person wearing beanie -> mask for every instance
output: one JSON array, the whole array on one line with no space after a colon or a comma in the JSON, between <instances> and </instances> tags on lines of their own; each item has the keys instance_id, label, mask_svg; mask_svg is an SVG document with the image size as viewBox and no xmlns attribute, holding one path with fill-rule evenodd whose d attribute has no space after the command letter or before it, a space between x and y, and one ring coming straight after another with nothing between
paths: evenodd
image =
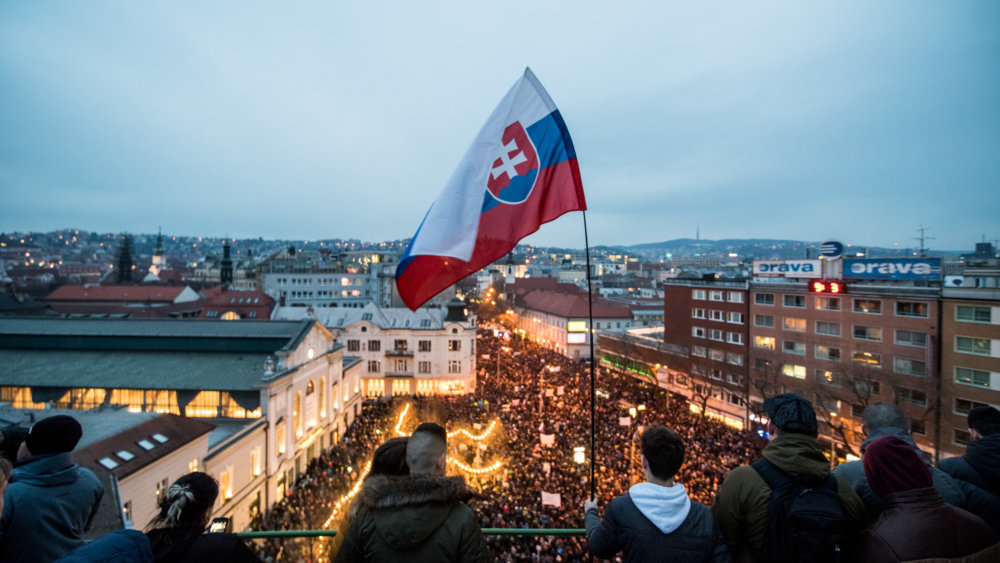
<instances>
[{"instance_id":1,"label":"person wearing beanie","mask_svg":"<svg viewBox=\"0 0 1000 563\"><path fill-rule=\"evenodd\" d=\"M885 507L876 521L859 535L854 560L861 562L894 562L920 560L933 558L937 561L962 560L968 556L974 561L1000 561L1000 545L989 525L976 515L945 503L934 487L929 466L906 441L894 436L882 436L868 444L863 461L863 469L871 490L883 500Z\"/></svg>"},{"instance_id":2,"label":"person wearing beanie","mask_svg":"<svg viewBox=\"0 0 1000 563\"><path fill-rule=\"evenodd\" d=\"M66 415L57 415L40 420L29 428L19 449L10 484L5 492L2 512L0 516L0 561L28 561L48 563L71 551L84 543L84 533L89 527L104 492L103 486L92 472L73 463L70 452L74 449L82 436L82 428L74 418Z\"/></svg>"},{"instance_id":3,"label":"person wearing beanie","mask_svg":"<svg viewBox=\"0 0 1000 563\"><path fill-rule=\"evenodd\" d=\"M876 440L885 436L893 436L908 444L927 467L930 473L933 486L945 502L973 513L990 523L996 533L1000 533L1000 497L997 497L978 487L955 478L938 468L932 466L919 449L911 436L909 419L899 406L888 403L877 403L867 406L863 415L862 431L867 435L861 446L862 456L867 456L867 448ZM870 517L874 519L882 512L883 506L881 498L873 492L867 481L862 459L838 465L832 473L848 482L862 499Z\"/></svg>"},{"instance_id":4,"label":"person wearing beanie","mask_svg":"<svg viewBox=\"0 0 1000 563\"><path fill-rule=\"evenodd\" d=\"M733 559L736 563L765 561L765 541L768 511L772 492L764 478L749 464L733 469L722 483L711 511L725 537ZM817 481L825 479L830 473L830 464L817 440L818 426L816 415L811 403L796 394L785 393L764 400L764 407L770 420L769 424L772 439L762 452L762 457L791 477L804 476ZM845 481L837 479L837 492L852 530L860 530L867 522L867 515L862 501Z\"/></svg>"}]
</instances>

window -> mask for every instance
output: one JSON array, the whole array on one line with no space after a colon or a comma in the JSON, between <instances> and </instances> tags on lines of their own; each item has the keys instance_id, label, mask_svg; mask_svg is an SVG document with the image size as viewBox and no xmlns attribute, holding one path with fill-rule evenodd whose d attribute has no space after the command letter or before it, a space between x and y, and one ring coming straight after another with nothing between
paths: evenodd
<instances>
[{"instance_id":1,"label":"window","mask_svg":"<svg viewBox=\"0 0 1000 563\"><path fill-rule=\"evenodd\" d=\"M166 492L169 485L169 478L163 478L156 483L155 493L155 497L158 504L161 500Z\"/></svg>"},{"instance_id":2,"label":"window","mask_svg":"<svg viewBox=\"0 0 1000 563\"><path fill-rule=\"evenodd\" d=\"M881 368L881 355L875 353L854 351L852 358L853 362L860 365L864 365L873 368Z\"/></svg>"},{"instance_id":3,"label":"window","mask_svg":"<svg viewBox=\"0 0 1000 563\"><path fill-rule=\"evenodd\" d=\"M133 511L131 499L123 504L122 510L124 519L130 528L133 518Z\"/></svg>"},{"instance_id":4,"label":"window","mask_svg":"<svg viewBox=\"0 0 1000 563\"><path fill-rule=\"evenodd\" d=\"M805 343L786 340L784 340L782 349L784 353L792 354L797 355L804 356L806 347Z\"/></svg>"},{"instance_id":5,"label":"window","mask_svg":"<svg viewBox=\"0 0 1000 563\"><path fill-rule=\"evenodd\" d=\"M776 341L775 337L755 336L754 343L755 347L773 350L775 349Z\"/></svg>"},{"instance_id":6,"label":"window","mask_svg":"<svg viewBox=\"0 0 1000 563\"><path fill-rule=\"evenodd\" d=\"M456 352L461 350L461 340L448 340L448 350L452 352Z\"/></svg>"},{"instance_id":7,"label":"window","mask_svg":"<svg viewBox=\"0 0 1000 563\"><path fill-rule=\"evenodd\" d=\"M783 304L785 307L800 308L805 308L805 295L783 295Z\"/></svg>"},{"instance_id":8,"label":"window","mask_svg":"<svg viewBox=\"0 0 1000 563\"><path fill-rule=\"evenodd\" d=\"M710 340L719 341L724 341L724 334L722 330L714 329L710 329L708 332L708 336Z\"/></svg>"},{"instance_id":9,"label":"window","mask_svg":"<svg viewBox=\"0 0 1000 563\"><path fill-rule=\"evenodd\" d=\"M955 382L982 387L990 388L991 374L988 372L967 368L959 367L955 367Z\"/></svg>"},{"instance_id":10,"label":"window","mask_svg":"<svg viewBox=\"0 0 1000 563\"><path fill-rule=\"evenodd\" d=\"M709 352L709 358L715 361L724 361L725 357L725 353L723 351L714 349L709 349L708 354Z\"/></svg>"},{"instance_id":11,"label":"window","mask_svg":"<svg viewBox=\"0 0 1000 563\"><path fill-rule=\"evenodd\" d=\"M858 313L873 314L881 314L881 300L858 299L854 299L854 312Z\"/></svg>"},{"instance_id":12,"label":"window","mask_svg":"<svg viewBox=\"0 0 1000 563\"><path fill-rule=\"evenodd\" d=\"M770 315L765 315L755 314L754 318L754 322L755 326L761 327L774 328L775 324L774 317Z\"/></svg>"},{"instance_id":13,"label":"window","mask_svg":"<svg viewBox=\"0 0 1000 563\"><path fill-rule=\"evenodd\" d=\"M851 416L855 418L862 418L865 408L863 405L853 404L851 406Z\"/></svg>"},{"instance_id":14,"label":"window","mask_svg":"<svg viewBox=\"0 0 1000 563\"><path fill-rule=\"evenodd\" d=\"M841 337L841 326L839 323L822 321L817 321L815 329L816 334Z\"/></svg>"},{"instance_id":15,"label":"window","mask_svg":"<svg viewBox=\"0 0 1000 563\"><path fill-rule=\"evenodd\" d=\"M381 340L368 340L368 351L373 352L379 352L381 345Z\"/></svg>"},{"instance_id":16,"label":"window","mask_svg":"<svg viewBox=\"0 0 1000 563\"><path fill-rule=\"evenodd\" d=\"M796 365L790 364L784 364L782 371L783 375L795 378L804 380L806 377L806 370L805 366Z\"/></svg>"},{"instance_id":17,"label":"window","mask_svg":"<svg viewBox=\"0 0 1000 563\"><path fill-rule=\"evenodd\" d=\"M929 304L925 302L909 302L897 301L895 308L896 316L908 317L927 318L929 317Z\"/></svg>"},{"instance_id":18,"label":"window","mask_svg":"<svg viewBox=\"0 0 1000 563\"><path fill-rule=\"evenodd\" d=\"M449 360L448 365L448 373L457 374L462 372L461 367L461 360Z\"/></svg>"},{"instance_id":19,"label":"window","mask_svg":"<svg viewBox=\"0 0 1000 563\"><path fill-rule=\"evenodd\" d=\"M251 474L255 477L259 476L262 471L260 456L260 448L256 448L251 451Z\"/></svg>"},{"instance_id":20,"label":"window","mask_svg":"<svg viewBox=\"0 0 1000 563\"><path fill-rule=\"evenodd\" d=\"M920 406L926 406L927 402L927 396L925 392L904 387L897 387L896 391L897 397L901 400Z\"/></svg>"},{"instance_id":21,"label":"window","mask_svg":"<svg viewBox=\"0 0 1000 563\"><path fill-rule=\"evenodd\" d=\"M980 402L959 398L955 398L954 403L954 412L957 414L968 415L971 410L975 408L990 406Z\"/></svg>"},{"instance_id":22,"label":"window","mask_svg":"<svg viewBox=\"0 0 1000 563\"><path fill-rule=\"evenodd\" d=\"M926 348L927 333L897 329L895 332L895 343L899 345L909 346L921 348Z\"/></svg>"},{"instance_id":23,"label":"window","mask_svg":"<svg viewBox=\"0 0 1000 563\"><path fill-rule=\"evenodd\" d=\"M785 330L803 332L806 330L806 320L798 318L784 317L783 320L783 327Z\"/></svg>"},{"instance_id":24,"label":"window","mask_svg":"<svg viewBox=\"0 0 1000 563\"><path fill-rule=\"evenodd\" d=\"M855 379L850 382L850 386L856 394L863 396L875 396L880 394L880 383L877 381L866 379Z\"/></svg>"},{"instance_id":25,"label":"window","mask_svg":"<svg viewBox=\"0 0 1000 563\"><path fill-rule=\"evenodd\" d=\"M969 306L960 306L962 305L956 307L956 320L960 321L982 323L991 323L991 307Z\"/></svg>"},{"instance_id":26,"label":"window","mask_svg":"<svg viewBox=\"0 0 1000 563\"><path fill-rule=\"evenodd\" d=\"M232 484L231 471L226 470L221 473L219 483L220 492L224 503L225 502L231 499L233 495L232 490Z\"/></svg>"},{"instance_id":27,"label":"window","mask_svg":"<svg viewBox=\"0 0 1000 563\"><path fill-rule=\"evenodd\" d=\"M368 360L368 373L380 373L380 360Z\"/></svg>"},{"instance_id":28,"label":"window","mask_svg":"<svg viewBox=\"0 0 1000 563\"><path fill-rule=\"evenodd\" d=\"M724 312L719 310L710 310L709 313L710 320L717 321L724 321Z\"/></svg>"},{"instance_id":29,"label":"window","mask_svg":"<svg viewBox=\"0 0 1000 563\"><path fill-rule=\"evenodd\" d=\"M757 305L773 306L775 302L774 294L770 293L754 293L754 303Z\"/></svg>"},{"instance_id":30,"label":"window","mask_svg":"<svg viewBox=\"0 0 1000 563\"><path fill-rule=\"evenodd\" d=\"M727 363L732 364L730 365L740 366L744 365L744 356L740 354L726 353L726 359Z\"/></svg>"},{"instance_id":31,"label":"window","mask_svg":"<svg viewBox=\"0 0 1000 563\"><path fill-rule=\"evenodd\" d=\"M691 346L691 355L698 357L706 357L706 348L702 346Z\"/></svg>"},{"instance_id":32,"label":"window","mask_svg":"<svg viewBox=\"0 0 1000 563\"><path fill-rule=\"evenodd\" d=\"M733 344L742 345L744 342L742 333L732 332L727 332L727 342Z\"/></svg>"},{"instance_id":33,"label":"window","mask_svg":"<svg viewBox=\"0 0 1000 563\"><path fill-rule=\"evenodd\" d=\"M394 339L394 351L408 351L408 341L405 339Z\"/></svg>"},{"instance_id":34,"label":"window","mask_svg":"<svg viewBox=\"0 0 1000 563\"><path fill-rule=\"evenodd\" d=\"M853 326L853 337L858 340L877 341L882 341L882 329L878 327L872 327L857 325Z\"/></svg>"},{"instance_id":35,"label":"window","mask_svg":"<svg viewBox=\"0 0 1000 563\"><path fill-rule=\"evenodd\" d=\"M926 435L926 426L924 420L911 420L910 428L911 434Z\"/></svg>"},{"instance_id":36,"label":"window","mask_svg":"<svg viewBox=\"0 0 1000 563\"><path fill-rule=\"evenodd\" d=\"M953 430L953 441L956 445L963 446L967 446L971 439L970 433L966 430L962 430L957 428Z\"/></svg>"},{"instance_id":37,"label":"window","mask_svg":"<svg viewBox=\"0 0 1000 563\"><path fill-rule=\"evenodd\" d=\"M838 348L825 345L816 345L814 349L814 354L817 359L839 362L841 359L841 350Z\"/></svg>"},{"instance_id":38,"label":"window","mask_svg":"<svg viewBox=\"0 0 1000 563\"><path fill-rule=\"evenodd\" d=\"M816 310L841 311L841 299L838 297L832 297L816 296Z\"/></svg>"},{"instance_id":39,"label":"window","mask_svg":"<svg viewBox=\"0 0 1000 563\"><path fill-rule=\"evenodd\" d=\"M718 380L722 380L723 378L723 372L719 369L712 368L710 372L710 377L713 379Z\"/></svg>"},{"instance_id":40,"label":"window","mask_svg":"<svg viewBox=\"0 0 1000 563\"><path fill-rule=\"evenodd\" d=\"M956 338L956 352L978 355L991 356L991 339L958 336Z\"/></svg>"},{"instance_id":41,"label":"window","mask_svg":"<svg viewBox=\"0 0 1000 563\"><path fill-rule=\"evenodd\" d=\"M692 291L692 300L706 300L706 290L700 289L696 289Z\"/></svg>"},{"instance_id":42,"label":"window","mask_svg":"<svg viewBox=\"0 0 1000 563\"><path fill-rule=\"evenodd\" d=\"M816 369L814 372L816 382L826 386L839 387L840 385L840 378L832 371Z\"/></svg>"},{"instance_id":43,"label":"window","mask_svg":"<svg viewBox=\"0 0 1000 563\"><path fill-rule=\"evenodd\" d=\"M705 309L701 308L692 308L692 318L699 319L706 319L706 314Z\"/></svg>"},{"instance_id":44,"label":"window","mask_svg":"<svg viewBox=\"0 0 1000 563\"><path fill-rule=\"evenodd\" d=\"M894 372L907 375L922 377L926 375L926 365L924 361L915 360L906 358L894 357L893 368Z\"/></svg>"},{"instance_id":45,"label":"window","mask_svg":"<svg viewBox=\"0 0 1000 563\"><path fill-rule=\"evenodd\" d=\"M162 444L162 443L166 443L169 439L169 438L160 433L154 433L151 437L156 441Z\"/></svg>"},{"instance_id":46,"label":"window","mask_svg":"<svg viewBox=\"0 0 1000 563\"><path fill-rule=\"evenodd\" d=\"M347 340L347 348L349 352L356 352L360 351L360 340Z\"/></svg>"},{"instance_id":47,"label":"window","mask_svg":"<svg viewBox=\"0 0 1000 563\"><path fill-rule=\"evenodd\" d=\"M744 303L744 296L742 292L728 292L727 296L728 302L733 303Z\"/></svg>"},{"instance_id":48,"label":"window","mask_svg":"<svg viewBox=\"0 0 1000 563\"><path fill-rule=\"evenodd\" d=\"M826 411L835 413L840 411L841 406L841 402L834 398L823 396L819 394L814 394L815 406Z\"/></svg>"},{"instance_id":49,"label":"window","mask_svg":"<svg viewBox=\"0 0 1000 563\"><path fill-rule=\"evenodd\" d=\"M716 301L720 302L724 301L724 292L720 291L713 291L715 290L709 292L709 301Z\"/></svg>"},{"instance_id":50,"label":"window","mask_svg":"<svg viewBox=\"0 0 1000 563\"><path fill-rule=\"evenodd\" d=\"M706 336L706 332L704 328L700 327L692 327L692 336L698 338L705 338Z\"/></svg>"},{"instance_id":51,"label":"window","mask_svg":"<svg viewBox=\"0 0 1000 563\"><path fill-rule=\"evenodd\" d=\"M155 448L155 444L146 439L141 439L136 442L144 451L149 451Z\"/></svg>"},{"instance_id":52,"label":"window","mask_svg":"<svg viewBox=\"0 0 1000 563\"><path fill-rule=\"evenodd\" d=\"M116 468L119 464L115 461L109 457L105 457L98 460L101 465L110 470Z\"/></svg>"},{"instance_id":53,"label":"window","mask_svg":"<svg viewBox=\"0 0 1000 563\"><path fill-rule=\"evenodd\" d=\"M431 340L418 340L418 352L431 352Z\"/></svg>"},{"instance_id":54,"label":"window","mask_svg":"<svg viewBox=\"0 0 1000 563\"><path fill-rule=\"evenodd\" d=\"M735 385L742 385L742 378L739 376L731 373L727 373L727 379L728 383Z\"/></svg>"},{"instance_id":55,"label":"window","mask_svg":"<svg viewBox=\"0 0 1000 563\"><path fill-rule=\"evenodd\" d=\"M418 361L418 373L423 374L431 374L431 361Z\"/></svg>"},{"instance_id":56,"label":"window","mask_svg":"<svg viewBox=\"0 0 1000 563\"><path fill-rule=\"evenodd\" d=\"M739 312L727 312L727 322L734 324L738 324L742 325L744 322L744 314Z\"/></svg>"},{"instance_id":57,"label":"window","mask_svg":"<svg viewBox=\"0 0 1000 563\"><path fill-rule=\"evenodd\" d=\"M771 366L771 361L764 358L753 358L753 365L755 369L763 371L767 371Z\"/></svg>"}]
</instances>

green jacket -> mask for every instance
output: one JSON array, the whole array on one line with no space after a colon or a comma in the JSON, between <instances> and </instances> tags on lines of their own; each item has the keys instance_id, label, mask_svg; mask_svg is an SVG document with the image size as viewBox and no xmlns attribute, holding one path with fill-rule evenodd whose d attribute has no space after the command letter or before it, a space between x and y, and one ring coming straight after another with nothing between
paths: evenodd
<instances>
[{"instance_id":1,"label":"green jacket","mask_svg":"<svg viewBox=\"0 0 1000 563\"><path fill-rule=\"evenodd\" d=\"M464 503L470 494L462 477L440 477L425 475L412 475L403 477L373 476L366 479L356 501L357 510L335 559L336 563L351 562L487 562L493 560L488 550L474 511Z\"/></svg>"},{"instance_id":2,"label":"green jacket","mask_svg":"<svg viewBox=\"0 0 1000 563\"><path fill-rule=\"evenodd\" d=\"M716 497L712 512L727 542L734 562L738 563L763 561L766 521L771 495L770 489L754 468L748 465L735 468L725 479ZM782 470L792 475L807 474L820 478L830 473L830 463L815 438L800 434L784 434L776 437L763 449L763 456ZM864 527L868 519L863 502L848 483L838 478L838 490L845 509L856 531Z\"/></svg>"}]
</instances>

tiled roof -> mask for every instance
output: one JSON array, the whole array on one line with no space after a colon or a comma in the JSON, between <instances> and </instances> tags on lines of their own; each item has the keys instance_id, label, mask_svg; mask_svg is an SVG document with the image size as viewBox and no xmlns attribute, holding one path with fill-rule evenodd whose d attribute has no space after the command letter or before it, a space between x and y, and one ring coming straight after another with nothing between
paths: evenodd
<instances>
[{"instance_id":1,"label":"tiled roof","mask_svg":"<svg viewBox=\"0 0 1000 563\"><path fill-rule=\"evenodd\" d=\"M186 286L147 286L125 285L92 286L78 285L65 285L58 288L46 297L46 301L117 301L140 302L172 302L185 290Z\"/></svg>"},{"instance_id":2,"label":"tiled roof","mask_svg":"<svg viewBox=\"0 0 1000 563\"><path fill-rule=\"evenodd\" d=\"M267 323L232 323L185 319L127 320L25 319L0 319L0 337L8 335L26 335L49 336L54 335L83 336L176 337L195 337L218 338L228 337L274 339L278 338L290 339L295 337L307 327L302 322L274 321Z\"/></svg>"},{"instance_id":3,"label":"tiled roof","mask_svg":"<svg viewBox=\"0 0 1000 563\"><path fill-rule=\"evenodd\" d=\"M565 293L538 289L519 298L518 306L567 318L580 318L589 316L587 293ZM612 303L604 299L595 296L593 302L593 318L632 318L632 313L627 306Z\"/></svg>"},{"instance_id":4,"label":"tiled roof","mask_svg":"<svg viewBox=\"0 0 1000 563\"><path fill-rule=\"evenodd\" d=\"M170 414L164 414L74 452L73 457L77 462L90 468L97 473L113 472L120 480L213 430L215 425L198 420ZM106 457L118 465L111 470L99 462ZM127 452L127 455L119 456L118 452Z\"/></svg>"},{"instance_id":5,"label":"tiled roof","mask_svg":"<svg viewBox=\"0 0 1000 563\"><path fill-rule=\"evenodd\" d=\"M254 305L271 307L275 302L275 300L262 291L237 291L233 290L224 292L213 298L209 302L205 304L205 307L218 307L247 306Z\"/></svg>"},{"instance_id":6,"label":"tiled roof","mask_svg":"<svg viewBox=\"0 0 1000 563\"><path fill-rule=\"evenodd\" d=\"M272 314L273 319L301 319L314 318L330 329L345 328L358 322L365 321L378 326L383 330L400 329L440 330L443 326L447 312L445 308L423 307L414 312L406 308L381 308L372 303L368 303L362 308L314 308L310 317L310 309L301 307L277 307Z\"/></svg>"}]
</instances>

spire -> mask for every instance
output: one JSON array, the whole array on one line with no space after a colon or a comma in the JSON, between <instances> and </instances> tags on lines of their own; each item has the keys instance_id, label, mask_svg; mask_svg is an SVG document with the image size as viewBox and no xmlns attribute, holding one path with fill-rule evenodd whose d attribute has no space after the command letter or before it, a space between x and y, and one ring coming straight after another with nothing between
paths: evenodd
<instances>
[{"instance_id":1,"label":"spire","mask_svg":"<svg viewBox=\"0 0 1000 563\"><path fill-rule=\"evenodd\" d=\"M224 284L232 284L233 280L233 262L231 258L231 249L229 243L229 238L223 240L223 257L221 262L220 275L220 282Z\"/></svg>"},{"instance_id":2,"label":"spire","mask_svg":"<svg viewBox=\"0 0 1000 563\"><path fill-rule=\"evenodd\" d=\"M163 256L164 252L163 246L162 227L158 228L158 233L155 247L153 252L153 256Z\"/></svg>"},{"instance_id":3,"label":"spire","mask_svg":"<svg viewBox=\"0 0 1000 563\"><path fill-rule=\"evenodd\" d=\"M121 234L121 242L116 262L117 274L117 281L119 284L124 283L131 283L133 280L132 274L133 264L131 249L130 236L126 233Z\"/></svg>"}]
</instances>

